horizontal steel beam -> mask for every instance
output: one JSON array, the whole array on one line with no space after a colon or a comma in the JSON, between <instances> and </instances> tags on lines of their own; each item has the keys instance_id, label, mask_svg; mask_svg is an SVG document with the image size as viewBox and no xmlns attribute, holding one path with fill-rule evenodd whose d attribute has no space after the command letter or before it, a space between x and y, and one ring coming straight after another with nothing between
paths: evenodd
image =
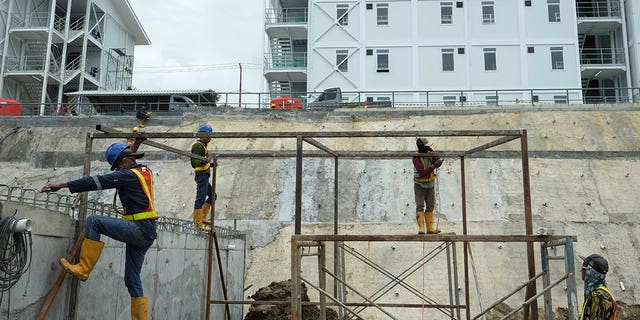
<instances>
[{"instance_id":1,"label":"horizontal steel beam","mask_svg":"<svg viewBox=\"0 0 640 320\"><path fill-rule=\"evenodd\" d=\"M332 241L361 242L365 241L370 242L398 241L399 242L547 242L566 238L568 236L558 235L549 236L535 235L456 235L452 234L420 235L417 234L413 235L292 235L292 241L298 242L301 241ZM573 240L577 242L577 237L573 235Z\"/></svg>"}]
</instances>

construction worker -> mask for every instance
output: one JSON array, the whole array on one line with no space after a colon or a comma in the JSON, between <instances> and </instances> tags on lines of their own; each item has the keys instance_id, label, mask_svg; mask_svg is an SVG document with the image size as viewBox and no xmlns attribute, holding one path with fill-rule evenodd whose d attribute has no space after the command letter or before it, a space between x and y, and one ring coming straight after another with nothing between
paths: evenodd
<instances>
[{"instance_id":1,"label":"construction worker","mask_svg":"<svg viewBox=\"0 0 640 320\"><path fill-rule=\"evenodd\" d=\"M431 157L421 155L413 157L414 175L414 191L416 207L416 217L419 228L418 234L425 234L425 221L426 223L426 233L431 234L436 234L442 232L434 226L434 217L433 212L435 205L435 195L434 188L436 180L436 168L440 167L443 161L442 159L436 156ZM423 154L434 151L428 144L428 138L417 138L416 143L418 149L418 153Z\"/></svg>"},{"instance_id":2,"label":"construction worker","mask_svg":"<svg viewBox=\"0 0 640 320\"><path fill-rule=\"evenodd\" d=\"M616 313L617 305L614 296L606 284L605 278L608 271L608 263L605 258L598 254L593 254L587 257L578 256L583 260L581 271L582 280L584 281L584 302L580 318L580 320L617 320Z\"/></svg>"},{"instance_id":3,"label":"construction worker","mask_svg":"<svg viewBox=\"0 0 640 320\"><path fill-rule=\"evenodd\" d=\"M210 168L211 164L210 162L191 158L191 165L194 169L196 186L196 196L194 204L193 219L196 227L204 227L203 224L211 225L211 221L206 219L211 209L211 205L212 201L211 196L213 187L209 181L210 177ZM191 147L191 153L208 159L208 153L207 144L211 141L211 137L203 137L194 142ZM199 128L197 132L206 132L210 133L214 131L209 124L202 124Z\"/></svg>"},{"instance_id":4,"label":"construction worker","mask_svg":"<svg viewBox=\"0 0 640 320\"><path fill-rule=\"evenodd\" d=\"M60 259L60 263L65 270L82 281L86 281L89 277L90 273L98 261L105 244L100 241L101 235L126 243L126 251L124 281L131 298L131 319L138 320L148 318L148 306L147 299L143 294L143 289L140 274L146 252L150 247L156 238L156 228L158 216L153 205L152 174L151 170L145 166L137 163L136 159L143 157L144 153L136 152L143 139L138 139L131 147L123 143L112 143L106 151L106 158L113 171L104 175L88 176L64 183L48 184L41 189L42 192L55 192L66 187L72 193L115 188L124 209L122 219L112 217L92 215L87 217L85 227L85 237L82 243L77 265L71 263L64 258Z\"/></svg>"},{"instance_id":5,"label":"construction worker","mask_svg":"<svg viewBox=\"0 0 640 320\"><path fill-rule=\"evenodd\" d=\"M138 127L143 128L144 128L146 120L150 118L152 114L153 113L148 111L148 104L145 104L138 109L136 113L136 117L139 121Z\"/></svg>"}]
</instances>

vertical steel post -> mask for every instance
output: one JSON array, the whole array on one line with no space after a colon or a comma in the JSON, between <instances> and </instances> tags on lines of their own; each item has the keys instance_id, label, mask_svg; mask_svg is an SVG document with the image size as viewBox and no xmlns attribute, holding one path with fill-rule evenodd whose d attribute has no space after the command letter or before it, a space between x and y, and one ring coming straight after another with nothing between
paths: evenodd
<instances>
[{"instance_id":1,"label":"vertical steel post","mask_svg":"<svg viewBox=\"0 0 640 320\"><path fill-rule=\"evenodd\" d=\"M569 317L567 317L571 320L579 320L579 312L577 298L577 289L575 273L574 256L573 244L573 240L571 236L567 236L565 242L565 272L570 275L567 279L566 283L567 285L567 297Z\"/></svg>"},{"instance_id":2,"label":"vertical steel post","mask_svg":"<svg viewBox=\"0 0 640 320\"><path fill-rule=\"evenodd\" d=\"M541 243L540 247L541 261L541 265L543 274L542 279L544 288L548 288L551 283L550 278L549 255L548 251L548 247L544 246L544 243ZM546 290L544 294L544 304L545 320L553 320L553 316L552 297L550 290Z\"/></svg>"},{"instance_id":3,"label":"vertical steel post","mask_svg":"<svg viewBox=\"0 0 640 320\"><path fill-rule=\"evenodd\" d=\"M467 235L467 212L466 189L465 166L465 160L464 156L460 156L461 176L461 190L462 212L463 231L463 235ZM463 255L464 259L464 272L465 294L466 316L467 320L471 319L470 301L469 290L469 269L468 258L469 243L468 241L464 241Z\"/></svg>"},{"instance_id":4,"label":"vertical steel post","mask_svg":"<svg viewBox=\"0 0 640 320\"><path fill-rule=\"evenodd\" d=\"M530 181L528 154L528 149L527 130L521 130L521 143L522 165L524 200L525 222L525 235L533 235L532 212L531 204ZM536 275L534 251L533 242L527 242L526 244L528 263L528 279L533 279ZM524 320L534 319L538 319L537 301L533 300L529 306L524 308ZM536 295L536 283L534 282L527 286L525 300L528 300ZM528 311L531 311L530 318Z\"/></svg>"},{"instance_id":5,"label":"vertical steel post","mask_svg":"<svg viewBox=\"0 0 640 320\"><path fill-rule=\"evenodd\" d=\"M76 225L74 238L77 239L83 234L88 208L88 194L84 191L80 196L80 202L78 218L78 222ZM69 319L77 319L76 308L79 292L79 280L75 277L71 277L71 283L69 295L70 299L69 304L70 308L69 313ZM83 170L83 176L90 176L91 168L91 160L93 137L91 133L87 133L85 147L85 156Z\"/></svg>"},{"instance_id":6,"label":"vertical steel post","mask_svg":"<svg viewBox=\"0 0 640 320\"><path fill-rule=\"evenodd\" d=\"M294 236L291 241L291 320L298 320L300 315L301 307L299 299L300 295L300 281L299 277L300 263L300 255L298 251L299 249L297 241Z\"/></svg>"},{"instance_id":7,"label":"vertical steel post","mask_svg":"<svg viewBox=\"0 0 640 320\"><path fill-rule=\"evenodd\" d=\"M303 139L301 135L297 135L297 143L296 166L296 182L295 205L295 231L294 235L301 235L301 204L302 182L302 176L303 154Z\"/></svg>"},{"instance_id":8,"label":"vertical steel post","mask_svg":"<svg viewBox=\"0 0 640 320\"><path fill-rule=\"evenodd\" d=\"M319 320L326 320L326 295L323 293L326 292L326 275L325 271L326 265L326 258L325 243L323 242L319 244L318 248L319 254L318 258L319 286L323 292L320 292L319 291L320 313Z\"/></svg>"}]
</instances>

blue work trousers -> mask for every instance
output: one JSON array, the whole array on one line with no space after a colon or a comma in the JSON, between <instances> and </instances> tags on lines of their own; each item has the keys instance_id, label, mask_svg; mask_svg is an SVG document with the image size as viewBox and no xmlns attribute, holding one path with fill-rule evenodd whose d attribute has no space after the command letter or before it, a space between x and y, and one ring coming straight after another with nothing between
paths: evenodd
<instances>
[{"instance_id":1,"label":"blue work trousers","mask_svg":"<svg viewBox=\"0 0 640 320\"><path fill-rule=\"evenodd\" d=\"M211 204L211 200L212 186L209 180L210 176L207 174L195 174L195 181L197 186L196 191L196 196L194 204L194 209L198 209L202 208L202 207L205 202Z\"/></svg>"},{"instance_id":2,"label":"blue work trousers","mask_svg":"<svg viewBox=\"0 0 640 320\"><path fill-rule=\"evenodd\" d=\"M145 255L147 251L154 241L154 239L150 239L140 228L136 222L123 220L119 218L91 215L87 217L85 237L95 241L100 241L101 234L126 244L125 276L124 277L125 284L131 297L142 297L144 294L140 274Z\"/></svg>"}]
</instances>

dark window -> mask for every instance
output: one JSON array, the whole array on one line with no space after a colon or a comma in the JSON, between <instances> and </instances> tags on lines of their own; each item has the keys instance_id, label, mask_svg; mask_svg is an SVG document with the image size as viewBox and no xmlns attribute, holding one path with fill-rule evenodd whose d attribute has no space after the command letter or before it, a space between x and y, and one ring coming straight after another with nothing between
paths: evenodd
<instances>
[{"instance_id":1,"label":"dark window","mask_svg":"<svg viewBox=\"0 0 640 320\"><path fill-rule=\"evenodd\" d=\"M527 47L527 52L529 53L533 53L535 52L535 48L531 46Z\"/></svg>"},{"instance_id":2,"label":"dark window","mask_svg":"<svg viewBox=\"0 0 640 320\"><path fill-rule=\"evenodd\" d=\"M348 24L348 13L349 5L347 4L337 4L336 7L336 17L338 21L339 24L343 26L347 26Z\"/></svg>"},{"instance_id":3,"label":"dark window","mask_svg":"<svg viewBox=\"0 0 640 320\"><path fill-rule=\"evenodd\" d=\"M463 3L462 1L458 1L457 3L456 1L456 7L459 8L463 8Z\"/></svg>"},{"instance_id":4,"label":"dark window","mask_svg":"<svg viewBox=\"0 0 640 320\"><path fill-rule=\"evenodd\" d=\"M526 7L531 7L532 3L530 0L527 0L524 2Z\"/></svg>"},{"instance_id":5,"label":"dark window","mask_svg":"<svg viewBox=\"0 0 640 320\"><path fill-rule=\"evenodd\" d=\"M373 55L373 49L367 49L366 51L366 55L369 56Z\"/></svg>"},{"instance_id":6,"label":"dark window","mask_svg":"<svg viewBox=\"0 0 640 320\"><path fill-rule=\"evenodd\" d=\"M458 54L464 54L465 52L465 48L458 48L457 50Z\"/></svg>"},{"instance_id":7,"label":"dark window","mask_svg":"<svg viewBox=\"0 0 640 320\"><path fill-rule=\"evenodd\" d=\"M348 55L348 50L336 50L336 65L339 71L343 72L347 72L348 70L348 59L347 61Z\"/></svg>"},{"instance_id":8,"label":"dark window","mask_svg":"<svg viewBox=\"0 0 640 320\"><path fill-rule=\"evenodd\" d=\"M368 10L372 10L373 8L373 4L371 3L367 3L366 5L366 9Z\"/></svg>"}]
</instances>

